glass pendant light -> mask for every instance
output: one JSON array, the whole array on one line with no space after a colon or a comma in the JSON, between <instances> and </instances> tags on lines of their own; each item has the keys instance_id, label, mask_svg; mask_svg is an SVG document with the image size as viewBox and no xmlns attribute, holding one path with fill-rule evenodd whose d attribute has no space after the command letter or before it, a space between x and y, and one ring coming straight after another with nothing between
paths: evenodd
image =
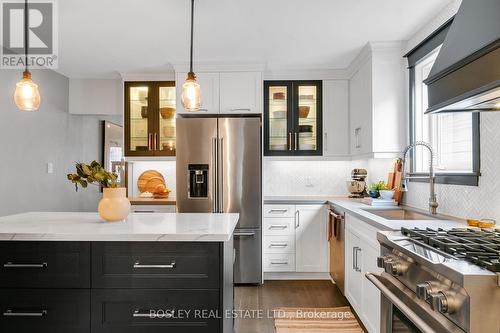
<instances>
[{"instance_id":1,"label":"glass pendant light","mask_svg":"<svg viewBox=\"0 0 500 333\"><path fill-rule=\"evenodd\" d=\"M31 78L31 74L28 69L28 61L29 39L28 32L29 23L28 0L25 0L24 19L24 38L25 60L25 69L22 80L17 83L14 98L15 103L19 110L24 111L37 111L39 108L41 100L40 95L38 88L38 85L33 82Z\"/></svg>"},{"instance_id":2,"label":"glass pendant light","mask_svg":"<svg viewBox=\"0 0 500 333\"><path fill-rule=\"evenodd\" d=\"M182 86L182 93L181 95L183 107L188 111L198 111L201 106L201 95L200 86L196 80L196 76L193 71L193 37L194 15L194 0L191 0L191 33L190 56L190 70L188 74L186 80Z\"/></svg>"}]
</instances>

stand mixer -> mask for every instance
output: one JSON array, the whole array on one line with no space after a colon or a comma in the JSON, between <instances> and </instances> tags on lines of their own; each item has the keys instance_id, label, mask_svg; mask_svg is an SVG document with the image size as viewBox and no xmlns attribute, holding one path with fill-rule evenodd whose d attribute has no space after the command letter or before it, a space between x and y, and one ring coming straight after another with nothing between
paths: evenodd
<instances>
[{"instance_id":1,"label":"stand mixer","mask_svg":"<svg viewBox=\"0 0 500 333\"><path fill-rule=\"evenodd\" d=\"M348 191L350 192L349 198L362 198L368 196L366 189L367 188L365 179L367 178L367 169L353 169L351 173L351 180L346 182Z\"/></svg>"}]
</instances>

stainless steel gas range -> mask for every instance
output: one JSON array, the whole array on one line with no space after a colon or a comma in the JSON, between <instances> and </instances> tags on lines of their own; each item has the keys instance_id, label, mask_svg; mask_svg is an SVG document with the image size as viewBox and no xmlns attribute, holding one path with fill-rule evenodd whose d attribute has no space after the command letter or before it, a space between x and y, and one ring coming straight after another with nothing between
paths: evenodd
<instances>
[{"instance_id":1,"label":"stainless steel gas range","mask_svg":"<svg viewBox=\"0 0 500 333\"><path fill-rule=\"evenodd\" d=\"M381 291L382 299L381 332L455 332L500 333L500 230L460 229L443 230L421 229L403 229L399 232L378 232L378 239L381 245L381 255L378 259L378 266L385 269L380 275L367 273L366 277Z\"/></svg>"}]
</instances>

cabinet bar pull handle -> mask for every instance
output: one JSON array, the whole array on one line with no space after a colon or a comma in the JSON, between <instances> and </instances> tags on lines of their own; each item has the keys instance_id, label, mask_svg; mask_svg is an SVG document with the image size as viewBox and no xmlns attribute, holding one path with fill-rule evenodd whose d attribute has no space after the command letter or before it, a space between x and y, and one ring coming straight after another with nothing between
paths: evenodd
<instances>
[{"instance_id":1,"label":"cabinet bar pull handle","mask_svg":"<svg viewBox=\"0 0 500 333\"><path fill-rule=\"evenodd\" d=\"M288 263L288 261L271 261L271 263L270 261L271 265L287 265Z\"/></svg>"},{"instance_id":2,"label":"cabinet bar pull handle","mask_svg":"<svg viewBox=\"0 0 500 333\"><path fill-rule=\"evenodd\" d=\"M296 131L294 134L295 139L295 143L294 150L297 150L298 148L298 136Z\"/></svg>"},{"instance_id":3,"label":"cabinet bar pull handle","mask_svg":"<svg viewBox=\"0 0 500 333\"><path fill-rule=\"evenodd\" d=\"M164 269L166 268L171 269L175 268L176 264L174 261L170 264L140 264L140 262L138 262L134 263L133 268L136 269L146 269L150 268L157 269Z\"/></svg>"},{"instance_id":4,"label":"cabinet bar pull handle","mask_svg":"<svg viewBox=\"0 0 500 333\"><path fill-rule=\"evenodd\" d=\"M352 266L353 270L357 271L356 256L356 251L357 247L353 247L352 252L352 258L353 258L352 262Z\"/></svg>"},{"instance_id":5,"label":"cabinet bar pull handle","mask_svg":"<svg viewBox=\"0 0 500 333\"><path fill-rule=\"evenodd\" d=\"M269 248L284 248L288 246L288 244L284 243L271 243L269 246Z\"/></svg>"},{"instance_id":6,"label":"cabinet bar pull handle","mask_svg":"<svg viewBox=\"0 0 500 333\"><path fill-rule=\"evenodd\" d=\"M11 262L6 262L8 263L4 263L3 266L5 268L45 268L49 265L45 262L38 264L18 264Z\"/></svg>"},{"instance_id":7,"label":"cabinet bar pull handle","mask_svg":"<svg viewBox=\"0 0 500 333\"><path fill-rule=\"evenodd\" d=\"M148 318L153 319L157 318L159 319L170 318L174 317L175 311L176 310L164 311L165 312L160 314L154 313L142 312L139 310L135 310L132 315L135 318Z\"/></svg>"},{"instance_id":8,"label":"cabinet bar pull handle","mask_svg":"<svg viewBox=\"0 0 500 333\"><path fill-rule=\"evenodd\" d=\"M154 139L153 150L157 150L159 149L158 144L158 133L154 133Z\"/></svg>"},{"instance_id":9,"label":"cabinet bar pull handle","mask_svg":"<svg viewBox=\"0 0 500 333\"><path fill-rule=\"evenodd\" d=\"M285 209L272 209L267 213L280 213L282 214L287 212L289 210Z\"/></svg>"},{"instance_id":10,"label":"cabinet bar pull handle","mask_svg":"<svg viewBox=\"0 0 500 333\"><path fill-rule=\"evenodd\" d=\"M152 140L153 136L152 133L148 133L148 149L151 150L152 150Z\"/></svg>"},{"instance_id":11,"label":"cabinet bar pull handle","mask_svg":"<svg viewBox=\"0 0 500 333\"><path fill-rule=\"evenodd\" d=\"M13 310L9 309L3 313L4 318L5 317L42 317L46 315L47 315L47 310L43 310L30 312L14 312Z\"/></svg>"},{"instance_id":12,"label":"cabinet bar pull handle","mask_svg":"<svg viewBox=\"0 0 500 333\"><path fill-rule=\"evenodd\" d=\"M300 212L297 210L295 213L296 224L295 227L296 229L300 227Z\"/></svg>"},{"instance_id":13,"label":"cabinet bar pull handle","mask_svg":"<svg viewBox=\"0 0 500 333\"><path fill-rule=\"evenodd\" d=\"M356 260L356 270L357 272L361 272L361 268L358 265L358 252L361 252L361 248L357 247L355 252Z\"/></svg>"},{"instance_id":14,"label":"cabinet bar pull handle","mask_svg":"<svg viewBox=\"0 0 500 333\"><path fill-rule=\"evenodd\" d=\"M272 225L267 229L271 230L275 230L277 229L279 230L283 230L287 228L287 225Z\"/></svg>"},{"instance_id":15,"label":"cabinet bar pull handle","mask_svg":"<svg viewBox=\"0 0 500 333\"><path fill-rule=\"evenodd\" d=\"M134 213L153 213L156 211L152 210L134 210Z\"/></svg>"},{"instance_id":16,"label":"cabinet bar pull handle","mask_svg":"<svg viewBox=\"0 0 500 333\"><path fill-rule=\"evenodd\" d=\"M229 110L231 111L251 111L251 108L233 108L231 109Z\"/></svg>"},{"instance_id":17,"label":"cabinet bar pull handle","mask_svg":"<svg viewBox=\"0 0 500 333\"><path fill-rule=\"evenodd\" d=\"M325 151L328 151L328 134L326 131L324 134L324 143Z\"/></svg>"},{"instance_id":18,"label":"cabinet bar pull handle","mask_svg":"<svg viewBox=\"0 0 500 333\"><path fill-rule=\"evenodd\" d=\"M292 149L292 132L289 132L288 139L288 150L291 151L292 151L293 147Z\"/></svg>"}]
</instances>

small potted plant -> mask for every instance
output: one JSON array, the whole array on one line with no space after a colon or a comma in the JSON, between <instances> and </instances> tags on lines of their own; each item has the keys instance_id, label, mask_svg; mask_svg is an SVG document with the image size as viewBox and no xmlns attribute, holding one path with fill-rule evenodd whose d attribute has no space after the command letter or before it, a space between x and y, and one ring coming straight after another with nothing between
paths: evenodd
<instances>
[{"instance_id":1,"label":"small potted plant","mask_svg":"<svg viewBox=\"0 0 500 333\"><path fill-rule=\"evenodd\" d=\"M371 184L369 187L369 195L373 198L378 198L379 196L383 199L392 199L394 196L394 190L390 189L384 181L379 181L381 182Z\"/></svg>"},{"instance_id":2,"label":"small potted plant","mask_svg":"<svg viewBox=\"0 0 500 333\"><path fill-rule=\"evenodd\" d=\"M79 186L83 188L87 188L89 184L103 187L103 197L99 203L98 208L99 215L106 221L121 221L126 219L130 212L130 202L126 196L126 188L118 187L116 174L106 171L98 162L94 161L89 165L82 163L76 163L76 174L68 174L67 179L73 183L77 191Z\"/></svg>"}]
</instances>

